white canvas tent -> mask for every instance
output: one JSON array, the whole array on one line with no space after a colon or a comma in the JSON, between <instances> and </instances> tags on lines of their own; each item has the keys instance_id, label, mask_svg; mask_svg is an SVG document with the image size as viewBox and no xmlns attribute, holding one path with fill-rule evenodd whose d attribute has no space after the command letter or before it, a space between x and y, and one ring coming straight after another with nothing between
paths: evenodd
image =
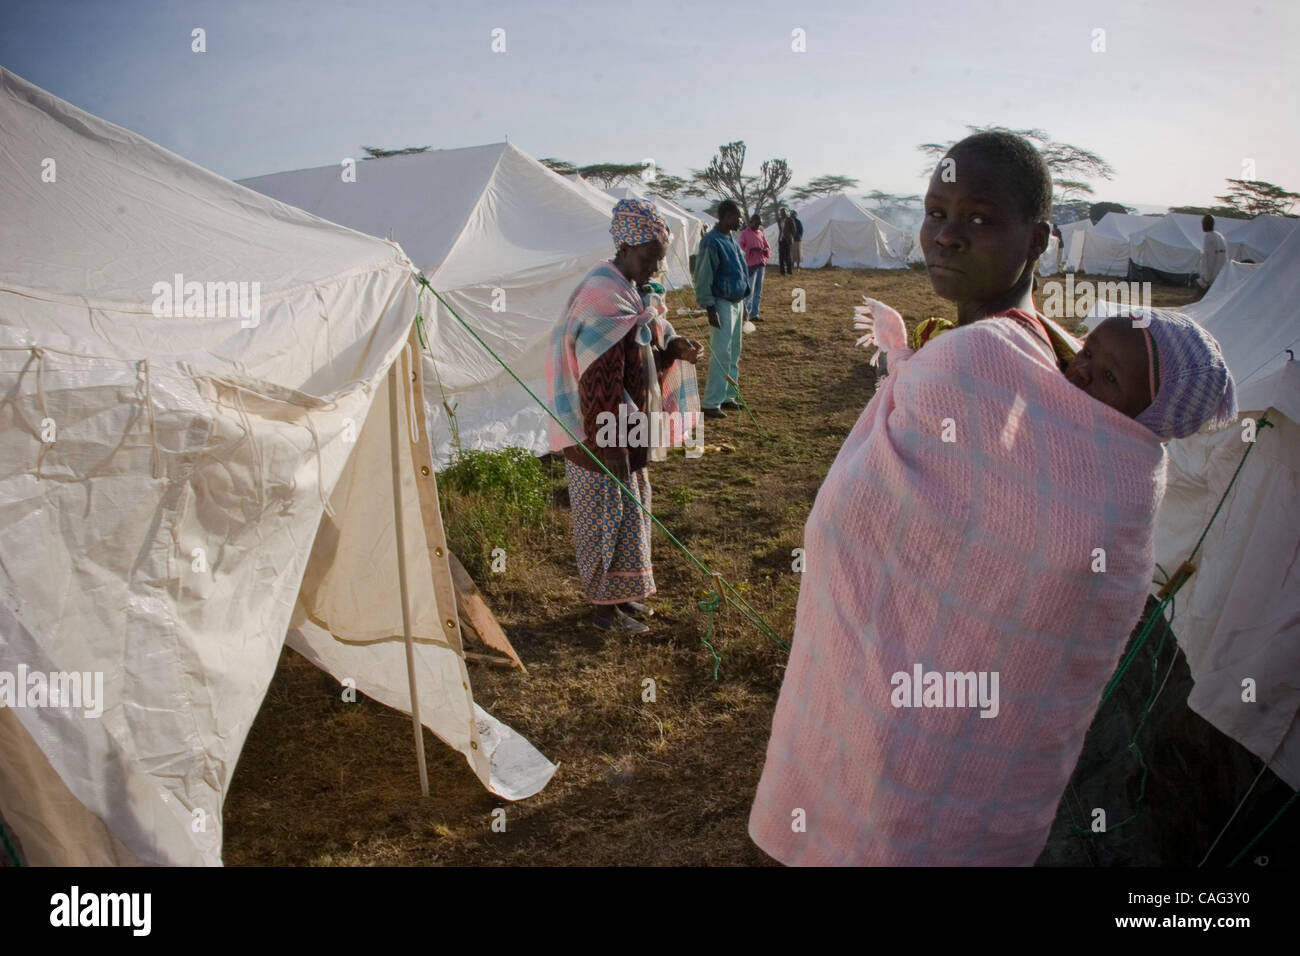
<instances>
[{"instance_id":1,"label":"white canvas tent","mask_svg":"<svg viewBox=\"0 0 1300 956\"><path fill-rule=\"evenodd\" d=\"M1249 221L1241 222L1232 229L1232 239L1239 245L1234 258L1256 263L1264 262L1294 231L1300 219L1271 215L1260 215ZM1216 221L1216 228L1221 230L1232 221L1221 219Z\"/></svg>"},{"instance_id":2,"label":"white canvas tent","mask_svg":"<svg viewBox=\"0 0 1300 956\"><path fill-rule=\"evenodd\" d=\"M1199 271L1204 238L1200 215L1169 213L1159 219L1152 227L1133 236L1130 257L1136 265L1173 275L1191 275ZM1229 260L1242 258L1242 247L1238 238L1251 226L1247 220L1231 220L1220 218L1215 224L1227 241Z\"/></svg>"},{"instance_id":3,"label":"white canvas tent","mask_svg":"<svg viewBox=\"0 0 1300 956\"><path fill-rule=\"evenodd\" d=\"M1084 238L1081 257L1076 266L1077 271L1098 275L1124 276L1128 274L1133 245L1138 235L1158 224L1159 220L1152 217L1113 212L1107 212L1097 224L1082 226ZM1067 227L1062 227L1062 231L1065 236Z\"/></svg>"},{"instance_id":4,"label":"white canvas tent","mask_svg":"<svg viewBox=\"0 0 1300 956\"><path fill-rule=\"evenodd\" d=\"M613 255L609 215L613 201L600 201L507 143L395 156L356 164L356 182L345 182L338 165L273 174L242 181L244 185L333 222L399 242L431 284L541 399L546 400L545 370L550 335L570 294L592 265ZM437 301L426 293L422 313L431 319L429 344L437 360L425 359L426 397L438 463L447 461L451 452L451 432L444 402L455 408L461 443L466 448L521 447L540 455L549 449L547 414Z\"/></svg>"},{"instance_id":5,"label":"white canvas tent","mask_svg":"<svg viewBox=\"0 0 1300 956\"><path fill-rule=\"evenodd\" d=\"M870 211L842 192L816 199L797 210L805 231L801 243L802 268L820 268L829 264L837 267L893 269L906 268L913 237L907 232L894 226ZM774 253L777 248L777 225L773 222L765 231Z\"/></svg>"},{"instance_id":6,"label":"white canvas tent","mask_svg":"<svg viewBox=\"0 0 1300 956\"><path fill-rule=\"evenodd\" d=\"M1300 349L1300 315L1294 307L1300 296L1300 234L1297 230L1261 266L1232 263L1222 271L1204 299L1183 310L1217 338L1236 383L1240 418L1258 421L1265 412L1273 428L1258 428L1253 447L1244 440L1250 433L1240 425L1169 442L1169 483L1157 522L1156 559L1170 575L1188 558L1231 481L1232 487L1195 560L1196 570L1176 596L1173 630L1186 657L1195 686L1187 702L1190 708L1262 759L1293 788L1300 788L1300 690L1294 676L1300 673L1300 565L1300 366L1292 356ZM1243 701L1244 679L1255 682L1255 701ZM1249 447L1250 453L1234 483L1232 478Z\"/></svg>"},{"instance_id":7,"label":"white canvas tent","mask_svg":"<svg viewBox=\"0 0 1300 956\"><path fill-rule=\"evenodd\" d=\"M381 703L409 709L413 687L423 724L462 753L485 787L514 800L538 791L555 770L532 746L475 705L465 667L428 443L423 437L409 342L416 301L410 262L398 246L343 229L244 189L0 70L0 383L0 682L27 674L27 699L0 708L0 815L32 864L220 864L223 799L285 642ZM63 694L58 707L29 691L35 675L101 674L97 709ZM231 316L228 283L248 283L247 310ZM184 297L164 301L176 281Z\"/></svg>"}]
</instances>

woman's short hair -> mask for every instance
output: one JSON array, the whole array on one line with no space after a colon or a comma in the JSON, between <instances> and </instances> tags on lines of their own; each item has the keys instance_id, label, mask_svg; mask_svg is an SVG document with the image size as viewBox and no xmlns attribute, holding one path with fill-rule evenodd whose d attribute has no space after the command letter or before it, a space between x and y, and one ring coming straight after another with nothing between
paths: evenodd
<instances>
[{"instance_id":1,"label":"woman's short hair","mask_svg":"<svg viewBox=\"0 0 1300 956\"><path fill-rule=\"evenodd\" d=\"M719 204L717 208L717 214L718 218L730 211L734 211L740 215L740 207L734 200L728 199L724 199Z\"/></svg>"},{"instance_id":2,"label":"woman's short hair","mask_svg":"<svg viewBox=\"0 0 1300 956\"><path fill-rule=\"evenodd\" d=\"M986 160L989 166L1000 171L1003 181L1027 221L1050 221L1053 189L1051 173L1039 150L1028 139L1006 130L989 130L970 135L952 146L946 155L955 159L965 156Z\"/></svg>"}]
</instances>

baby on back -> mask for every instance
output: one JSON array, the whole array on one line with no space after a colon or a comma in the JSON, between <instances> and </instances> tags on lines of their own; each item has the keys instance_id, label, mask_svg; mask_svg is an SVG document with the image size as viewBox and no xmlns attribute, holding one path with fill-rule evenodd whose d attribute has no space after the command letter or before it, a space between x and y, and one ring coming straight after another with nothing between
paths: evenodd
<instances>
[{"instance_id":1,"label":"baby on back","mask_svg":"<svg viewBox=\"0 0 1300 956\"><path fill-rule=\"evenodd\" d=\"M1235 387L1216 339L1191 320L1180 314L1155 310L1140 310L1100 321L1062 371L1068 380L1089 395L1147 427L1161 441L1189 436L1207 424L1221 428L1236 417ZM858 308L858 328L868 330L858 345L876 345L886 350L920 345L915 336L909 341L902 318L892 307L873 299L864 299L864 306ZM1006 318L1029 318L1020 313L1007 314Z\"/></svg>"},{"instance_id":2,"label":"baby on back","mask_svg":"<svg viewBox=\"0 0 1300 956\"><path fill-rule=\"evenodd\" d=\"M1104 320L1094 328L1065 370L1066 379L1092 396L1146 426L1162 441L1190 436L1206 424L1221 428L1236 417L1235 386L1216 339L1194 322L1181 314L1154 310L1143 310Z\"/></svg>"}]
</instances>

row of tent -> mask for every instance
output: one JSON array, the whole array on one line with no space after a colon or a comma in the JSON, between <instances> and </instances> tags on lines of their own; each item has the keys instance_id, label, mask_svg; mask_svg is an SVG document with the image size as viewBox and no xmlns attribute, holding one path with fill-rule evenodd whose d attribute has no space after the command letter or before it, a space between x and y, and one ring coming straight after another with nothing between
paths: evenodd
<instances>
[{"instance_id":1,"label":"row of tent","mask_svg":"<svg viewBox=\"0 0 1300 956\"><path fill-rule=\"evenodd\" d=\"M1173 282L1185 281L1198 272L1203 244L1201 216L1181 213L1152 216L1109 212L1095 225L1086 219L1061 226L1065 268L1071 271L1110 276L1128 276L1136 270L1150 270ZM1215 218L1215 228L1225 236L1230 260L1255 263L1265 262L1292 233L1299 219L1262 214L1250 220Z\"/></svg>"},{"instance_id":2,"label":"row of tent","mask_svg":"<svg viewBox=\"0 0 1300 956\"><path fill-rule=\"evenodd\" d=\"M549 431L546 413L447 310L464 317L535 394L545 394L545 345L568 297L583 275L597 262L613 254L609 222L614 204L621 198L647 198L656 203L668 221L673 235L666 259L667 285L676 289L691 284L690 262L706 224L703 217L632 185L606 191L579 177L561 177L509 143L407 154L359 163L348 177L338 164L244 179L241 185L331 222L398 242L444 300L425 302L431 356L425 356L428 407L439 464L451 459L454 433L465 448L518 446L540 455L548 449Z\"/></svg>"},{"instance_id":3,"label":"row of tent","mask_svg":"<svg viewBox=\"0 0 1300 956\"><path fill-rule=\"evenodd\" d=\"M447 409L454 408L465 447L545 449L545 414L445 307L415 281L418 274L541 396L548 334L582 273L609 252L609 194L556 175L509 144L399 156L360 164L350 184L336 165L232 183L0 70L0 240L8 254L0 259L0 555L0 672L102 672L102 714L92 718L57 707L0 707L0 815L31 862L219 864L222 800L284 642L374 699L409 712L412 680L422 723L465 758L488 790L513 800L540 791L556 769L535 748L473 702L437 502L436 467L446 457ZM1202 304L1243 387L1243 408L1275 409L1280 442L1268 432L1205 551L1203 632L1227 635L1237 654L1295 673L1294 541L1299 499L1297 368L1283 353L1296 344L1300 236L1291 236L1254 272L1232 264ZM804 265L905 266L911 238L843 196L805 206ZM1296 786L1295 700L1280 690L1282 705L1216 723L1274 764ZM259 284L258 318L187 314L192 293L239 281ZM1228 479L1188 461L1175 504L1187 520L1211 510ZM1267 564L1248 580L1208 570L1210 559ZM1250 348L1228 347L1251 321ZM1252 634L1280 635L1260 651ZM399 587L403 567L409 576L406 608ZM413 320L425 315L426 350Z\"/></svg>"}]
</instances>

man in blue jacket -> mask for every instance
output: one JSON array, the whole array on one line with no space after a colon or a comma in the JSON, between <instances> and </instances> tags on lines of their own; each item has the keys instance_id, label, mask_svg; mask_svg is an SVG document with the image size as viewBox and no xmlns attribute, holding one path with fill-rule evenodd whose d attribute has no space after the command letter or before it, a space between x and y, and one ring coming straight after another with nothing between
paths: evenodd
<instances>
[{"instance_id":1,"label":"man in blue jacket","mask_svg":"<svg viewBox=\"0 0 1300 956\"><path fill-rule=\"evenodd\" d=\"M711 328L709 372L700 408L706 418L725 418L725 410L739 410L737 389L727 381L727 376L738 382L743 320L743 303L751 289L745 258L733 234L741 223L741 211L737 203L728 199L721 202L717 209L718 223L701 240L694 276L694 287L698 304L706 310Z\"/></svg>"}]
</instances>

